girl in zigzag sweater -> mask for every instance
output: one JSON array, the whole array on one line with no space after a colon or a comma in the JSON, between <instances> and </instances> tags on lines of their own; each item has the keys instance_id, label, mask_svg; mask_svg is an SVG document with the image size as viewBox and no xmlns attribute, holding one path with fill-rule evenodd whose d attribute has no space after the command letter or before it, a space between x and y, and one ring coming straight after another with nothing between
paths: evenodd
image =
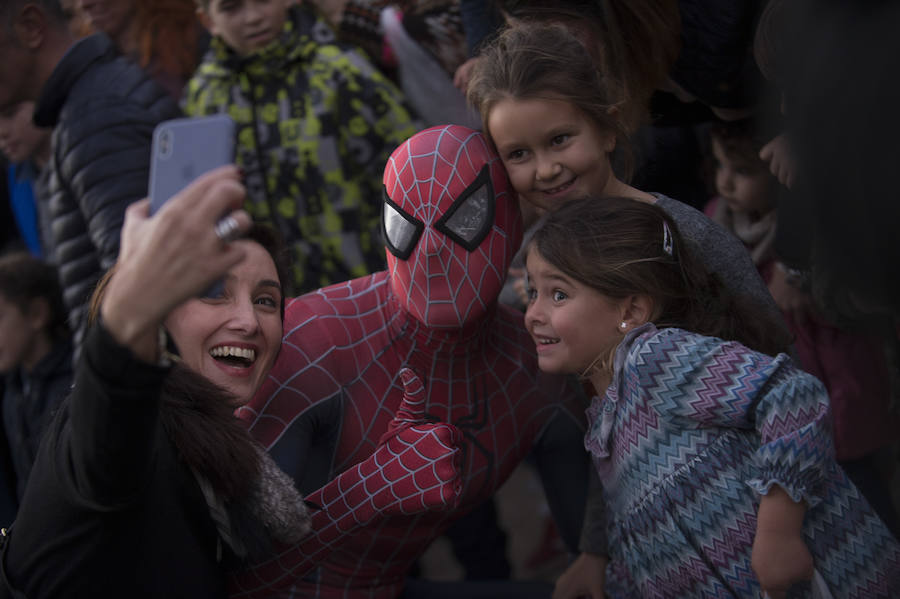
<instances>
[{"instance_id":1,"label":"girl in zigzag sweater","mask_svg":"<svg viewBox=\"0 0 900 599\"><path fill-rule=\"evenodd\" d=\"M654 205L621 198L589 199L570 202L549 215L526 246L529 302L524 320L537 346L539 365L543 371L582 374L599 391L588 410L589 429L584 440L599 474L607 510L608 556L583 554L558 582L555 597L572 597L590 593L595 597L759 597L761 591L774 598L809 595L811 585L825 586L834 597L900 597L900 546L835 462L828 397L820 381L793 366L772 322L727 294L720 282L698 265L670 217Z\"/></svg>"}]
</instances>

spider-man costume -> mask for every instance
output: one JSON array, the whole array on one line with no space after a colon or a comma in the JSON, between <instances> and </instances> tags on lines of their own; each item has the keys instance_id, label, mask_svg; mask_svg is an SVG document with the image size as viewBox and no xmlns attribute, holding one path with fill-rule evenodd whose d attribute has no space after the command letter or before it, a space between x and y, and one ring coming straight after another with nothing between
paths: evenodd
<instances>
[{"instance_id":1,"label":"spider-man costume","mask_svg":"<svg viewBox=\"0 0 900 599\"><path fill-rule=\"evenodd\" d=\"M274 588L286 596L394 598L400 593L410 566L452 522L491 496L532 450L562 536L574 548L582 524L588 464L583 445L583 406L576 388L564 378L539 373L534 344L524 328L522 314L497 303L507 269L522 240L521 218L501 162L480 133L460 126L443 126L417 133L394 152L385 170L384 229L389 270L319 290L290 301L286 308L284 344L266 384L240 415L311 502L324 507L313 515L313 534L295 547L283 548L275 558L231 579L232 596L272 596ZM460 433L458 464L461 484L453 506L431 503L415 513L392 510L375 513L356 497L349 508L340 493L360 475L360 463L371 465L378 443L397 412L404 390L397 374L406 366L414 371L426 387L425 421L451 423ZM364 483L370 493L389 491L408 504L424 493L406 477L403 482Z\"/></svg>"}]
</instances>

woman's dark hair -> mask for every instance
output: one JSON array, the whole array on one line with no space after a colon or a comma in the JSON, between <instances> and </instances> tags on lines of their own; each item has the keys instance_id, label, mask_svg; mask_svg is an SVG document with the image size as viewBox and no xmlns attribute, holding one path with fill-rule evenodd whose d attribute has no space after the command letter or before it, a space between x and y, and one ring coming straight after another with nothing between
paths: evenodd
<instances>
[{"instance_id":1,"label":"woman's dark hair","mask_svg":"<svg viewBox=\"0 0 900 599\"><path fill-rule=\"evenodd\" d=\"M43 299L48 307L48 317L46 331L53 342L66 338L70 333L66 322L67 315L56 268L50 264L39 259L26 252L13 252L0 256L0 294L13 304L24 314L30 313L33 300Z\"/></svg>"},{"instance_id":2,"label":"woman's dark hair","mask_svg":"<svg viewBox=\"0 0 900 599\"><path fill-rule=\"evenodd\" d=\"M265 249L272 259L282 288L282 294L280 310L282 322L284 318L286 296L294 292L290 287L290 283L293 279L289 275L288 258L288 251L280 235L271 227L255 223L242 239L256 242Z\"/></svg>"},{"instance_id":3,"label":"woman's dark hair","mask_svg":"<svg viewBox=\"0 0 900 599\"><path fill-rule=\"evenodd\" d=\"M218 494L229 499L246 499L259 475L260 468L255 441L250 436L245 426L234 414L234 396L205 377L180 363L176 363L164 384L163 408L160 412L160 420L167 435L177 449L181 460L195 471L205 477Z\"/></svg>"},{"instance_id":4,"label":"woman's dark hair","mask_svg":"<svg viewBox=\"0 0 900 599\"><path fill-rule=\"evenodd\" d=\"M548 215L528 243L546 260L565 274L609 297L617 299L633 295L648 295L653 301L652 322L659 328L676 327L706 335L737 341L752 349L773 355L787 350L790 340L784 328L762 309L730 294L718 278L707 271L687 247L674 222L658 206L627 198L590 198L570 202Z\"/></svg>"}]
</instances>

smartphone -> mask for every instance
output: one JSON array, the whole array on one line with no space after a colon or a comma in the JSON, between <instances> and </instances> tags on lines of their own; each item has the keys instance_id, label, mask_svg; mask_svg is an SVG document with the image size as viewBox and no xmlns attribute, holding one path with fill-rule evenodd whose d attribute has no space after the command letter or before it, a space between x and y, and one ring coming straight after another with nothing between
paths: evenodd
<instances>
[{"instance_id":1,"label":"smartphone","mask_svg":"<svg viewBox=\"0 0 900 599\"><path fill-rule=\"evenodd\" d=\"M201 175L217 167L233 163L235 159L235 123L228 115L219 114L210 116L174 119L159 123L155 128L152 142L149 189L151 203L150 214L154 213L169 199Z\"/></svg>"},{"instance_id":2,"label":"smartphone","mask_svg":"<svg viewBox=\"0 0 900 599\"><path fill-rule=\"evenodd\" d=\"M225 114L175 119L159 123L153 133L148 193L150 200L150 215L154 214L166 202L202 174L223 165L232 164L235 159L235 122ZM203 294L208 297L217 297L223 292L223 281L218 281Z\"/></svg>"}]
</instances>

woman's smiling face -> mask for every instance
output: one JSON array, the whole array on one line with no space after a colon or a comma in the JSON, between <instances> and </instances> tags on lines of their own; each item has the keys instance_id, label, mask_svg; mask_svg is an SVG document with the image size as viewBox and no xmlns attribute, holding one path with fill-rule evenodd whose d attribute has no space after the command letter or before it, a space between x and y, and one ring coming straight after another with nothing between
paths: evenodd
<instances>
[{"instance_id":1,"label":"woman's smiling face","mask_svg":"<svg viewBox=\"0 0 900 599\"><path fill-rule=\"evenodd\" d=\"M223 294L213 298L197 298L189 300L171 312L165 323L166 328L177 346L184 364L236 395L238 405L243 405L251 399L272 367L281 345L282 333L281 303L282 290L275 264L270 254L255 241L243 240L235 242L246 250L246 258L226 274Z\"/></svg>"}]
</instances>

